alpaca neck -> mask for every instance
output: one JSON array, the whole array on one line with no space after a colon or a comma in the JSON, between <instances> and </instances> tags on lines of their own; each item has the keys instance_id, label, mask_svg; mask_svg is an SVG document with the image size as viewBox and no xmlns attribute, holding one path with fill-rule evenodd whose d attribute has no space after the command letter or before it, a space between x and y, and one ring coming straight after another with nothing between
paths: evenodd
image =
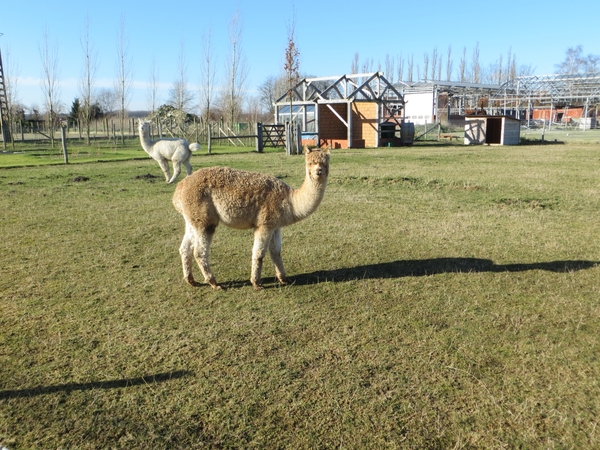
<instances>
[{"instance_id":1,"label":"alpaca neck","mask_svg":"<svg viewBox=\"0 0 600 450\"><path fill-rule=\"evenodd\" d=\"M301 220L307 217L317 209L324 195L327 182L326 178L323 182L314 181L307 175L301 187L292 191L290 201L295 221Z\"/></svg>"},{"instance_id":2,"label":"alpaca neck","mask_svg":"<svg viewBox=\"0 0 600 450\"><path fill-rule=\"evenodd\" d=\"M149 155L151 153L154 142L150 139L150 135L149 130L140 130L140 139L142 147Z\"/></svg>"}]
</instances>

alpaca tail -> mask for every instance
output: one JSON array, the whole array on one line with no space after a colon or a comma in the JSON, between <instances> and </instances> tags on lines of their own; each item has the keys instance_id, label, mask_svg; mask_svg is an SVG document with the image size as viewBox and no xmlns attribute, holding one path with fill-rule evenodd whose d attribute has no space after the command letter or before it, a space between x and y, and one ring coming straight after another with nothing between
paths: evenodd
<instances>
[{"instance_id":1,"label":"alpaca tail","mask_svg":"<svg viewBox=\"0 0 600 450\"><path fill-rule=\"evenodd\" d=\"M193 143L189 145L189 150L193 152L201 149L201 147L199 143Z\"/></svg>"}]
</instances>

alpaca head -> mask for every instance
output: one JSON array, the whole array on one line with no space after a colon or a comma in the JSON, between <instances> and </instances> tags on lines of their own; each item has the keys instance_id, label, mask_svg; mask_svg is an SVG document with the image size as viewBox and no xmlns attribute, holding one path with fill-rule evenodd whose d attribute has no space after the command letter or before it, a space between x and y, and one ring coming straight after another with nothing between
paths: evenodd
<instances>
[{"instance_id":1,"label":"alpaca head","mask_svg":"<svg viewBox=\"0 0 600 450\"><path fill-rule=\"evenodd\" d=\"M140 120L139 123L139 132L140 136L144 136L149 137L150 135L151 123L150 121L146 121Z\"/></svg>"},{"instance_id":2,"label":"alpaca head","mask_svg":"<svg viewBox=\"0 0 600 450\"><path fill-rule=\"evenodd\" d=\"M309 149L306 145L304 151L305 155L307 176L313 181L322 183L326 181L329 173L329 167L330 147L323 149Z\"/></svg>"}]
</instances>

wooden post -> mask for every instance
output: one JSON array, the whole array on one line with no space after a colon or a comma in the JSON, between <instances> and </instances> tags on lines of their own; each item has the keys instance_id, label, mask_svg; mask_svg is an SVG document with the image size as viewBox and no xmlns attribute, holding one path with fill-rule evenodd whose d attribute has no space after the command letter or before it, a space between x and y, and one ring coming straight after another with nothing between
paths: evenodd
<instances>
[{"instance_id":1,"label":"wooden post","mask_svg":"<svg viewBox=\"0 0 600 450\"><path fill-rule=\"evenodd\" d=\"M288 156L292 154L292 144L291 127L290 122L286 122L285 125L285 137L286 155L289 155Z\"/></svg>"},{"instance_id":2,"label":"wooden post","mask_svg":"<svg viewBox=\"0 0 600 450\"><path fill-rule=\"evenodd\" d=\"M208 130L207 136L208 134L208 141L207 146L208 150L208 154L211 154L212 152L212 128L210 124L208 126L207 132Z\"/></svg>"},{"instance_id":3,"label":"wooden post","mask_svg":"<svg viewBox=\"0 0 600 450\"><path fill-rule=\"evenodd\" d=\"M62 147L64 158L65 165L66 164L68 164L68 156L66 138L66 126L63 124L61 127L61 135Z\"/></svg>"},{"instance_id":4,"label":"wooden post","mask_svg":"<svg viewBox=\"0 0 600 450\"><path fill-rule=\"evenodd\" d=\"M353 148L353 102L349 101L347 103L347 121L348 125L347 128L347 132L348 148Z\"/></svg>"},{"instance_id":5,"label":"wooden post","mask_svg":"<svg viewBox=\"0 0 600 450\"><path fill-rule=\"evenodd\" d=\"M302 125L301 123L297 123L297 128L296 126L297 132L297 136L296 134L297 142L296 146L297 150L297 154L299 155L303 155L302 144Z\"/></svg>"},{"instance_id":6,"label":"wooden post","mask_svg":"<svg viewBox=\"0 0 600 450\"><path fill-rule=\"evenodd\" d=\"M264 152L263 151L263 137L262 133L263 133L262 123L258 122L256 124L256 151L260 153Z\"/></svg>"}]
</instances>

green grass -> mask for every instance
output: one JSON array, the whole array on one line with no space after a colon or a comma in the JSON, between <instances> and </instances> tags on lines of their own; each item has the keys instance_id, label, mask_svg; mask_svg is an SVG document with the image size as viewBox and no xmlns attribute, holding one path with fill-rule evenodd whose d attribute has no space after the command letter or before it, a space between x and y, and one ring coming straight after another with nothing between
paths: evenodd
<instances>
[{"instance_id":1,"label":"green grass","mask_svg":"<svg viewBox=\"0 0 600 450\"><path fill-rule=\"evenodd\" d=\"M150 158L142 149L138 139L128 139L125 145L116 145L105 140L93 141L89 147L82 141L68 141L67 145L68 163L72 164L129 160ZM16 142L14 148L8 144L6 150L0 151L0 168L10 168L32 166L65 164L64 157L60 141L57 141L55 147L51 147L49 142L39 143L26 143ZM213 145L211 151L213 155L222 154L243 153L252 152L255 148L244 146ZM194 154L200 156L207 154L206 146ZM267 148L264 153L277 152L282 152L282 149Z\"/></svg>"},{"instance_id":2,"label":"green grass","mask_svg":"<svg viewBox=\"0 0 600 450\"><path fill-rule=\"evenodd\" d=\"M292 285L277 286L270 263L264 265L265 290L256 293L249 284L252 233L219 227L212 250L213 270L224 291L184 284L178 251L184 223L170 203L174 186L165 184L157 164L149 159L114 162L0 169L0 445L12 450L35 448L528 448L599 448L600 403L600 265L600 146L575 144L507 147L477 147L422 145L404 148L333 151L329 185L320 209L307 220L284 230L284 260ZM224 165L274 174L298 187L304 174L301 157L246 152L193 156L193 166Z\"/></svg>"}]
</instances>

